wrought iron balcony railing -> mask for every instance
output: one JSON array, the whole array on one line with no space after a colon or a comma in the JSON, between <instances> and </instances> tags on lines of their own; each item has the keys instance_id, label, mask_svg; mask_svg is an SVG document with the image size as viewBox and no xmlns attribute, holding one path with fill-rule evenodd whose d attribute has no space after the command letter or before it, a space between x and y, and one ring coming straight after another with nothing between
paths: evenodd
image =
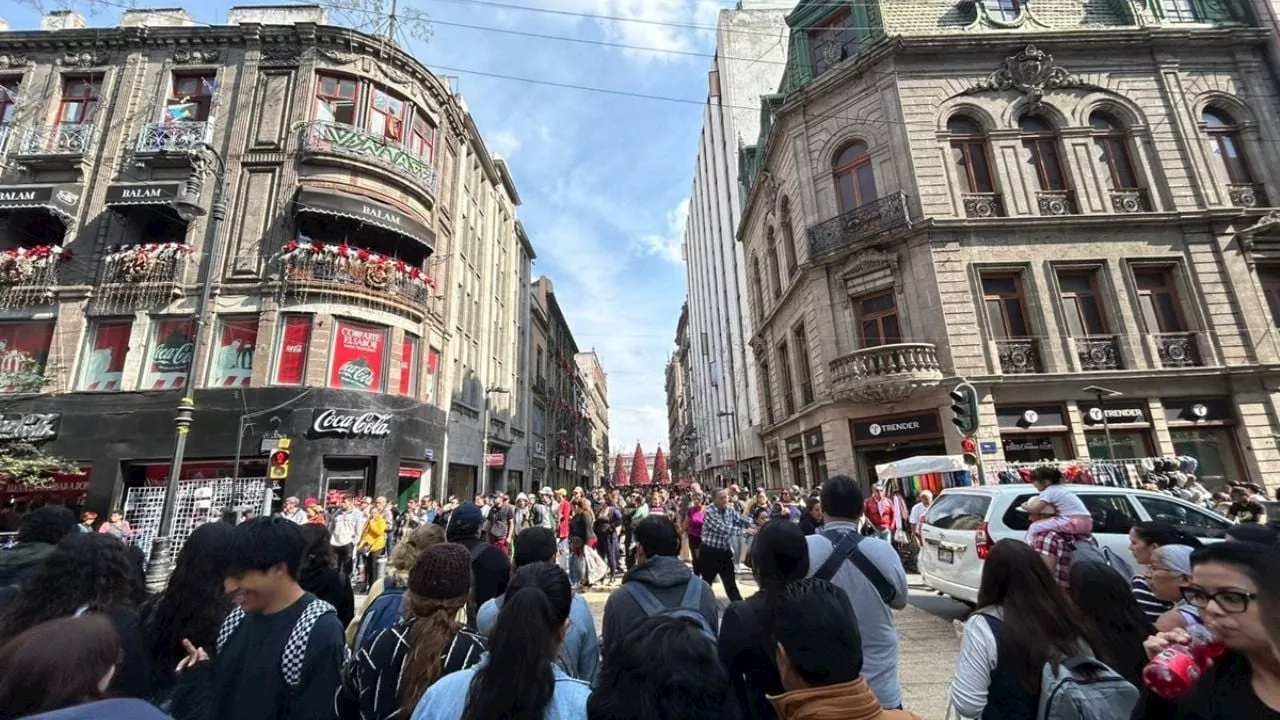
<instances>
[{"instance_id":1,"label":"wrought iron balcony railing","mask_svg":"<svg viewBox=\"0 0 1280 720\"><path fill-rule=\"evenodd\" d=\"M14 126L10 123L0 124L0 156L3 156L8 147L10 137L14 134Z\"/></svg>"},{"instance_id":2,"label":"wrought iron balcony railing","mask_svg":"<svg viewBox=\"0 0 1280 720\"><path fill-rule=\"evenodd\" d=\"M72 156L81 155L87 152L95 134L95 125L88 123L75 124L62 123L53 125L31 126L26 128L17 153L24 156Z\"/></svg>"},{"instance_id":3,"label":"wrought iron balcony railing","mask_svg":"<svg viewBox=\"0 0 1280 720\"><path fill-rule=\"evenodd\" d=\"M432 292L429 286L412 280L407 274L372 265L342 261L337 257L288 254L280 258L282 277L286 290L296 293L305 294L318 291L333 290L384 297L410 304L418 309L424 310Z\"/></svg>"},{"instance_id":4,"label":"wrought iron balcony railing","mask_svg":"<svg viewBox=\"0 0 1280 720\"><path fill-rule=\"evenodd\" d=\"M184 153L193 147L211 140L213 125L206 121L187 121L185 122L169 122L147 123L142 126L135 147L135 151L142 154L163 153Z\"/></svg>"},{"instance_id":5,"label":"wrought iron balcony railing","mask_svg":"<svg viewBox=\"0 0 1280 720\"><path fill-rule=\"evenodd\" d=\"M1041 190L1036 192L1036 196L1040 215L1045 216L1063 216L1077 213L1071 190Z\"/></svg>"},{"instance_id":6,"label":"wrought iron balcony railing","mask_svg":"<svg viewBox=\"0 0 1280 720\"><path fill-rule=\"evenodd\" d=\"M60 267L70 256L70 252L57 245L38 245L13 248L0 252L0 308L5 309L29 306L48 302L54 298L54 288L60 284Z\"/></svg>"},{"instance_id":7,"label":"wrought iron balcony railing","mask_svg":"<svg viewBox=\"0 0 1280 720\"><path fill-rule=\"evenodd\" d=\"M963 197L964 209L966 217L975 218L990 218L1003 216L1003 212L1001 196L997 193L965 193Z\"/></svg>"},{"instance_id":8,"label":"wrought iron balcony railing","mask_svg":"<svg viewBox=\"0 0 1280 720\"><path fill-rule=\"evenodd\" d=\"M191 254L190 246L177 242L166 242L111 248L103 261L102 283L95 298L97 310L117 310L153 306L170 302L181 295L180 284L184 278Z\"/></svg>"},{"instance_id":9,"label":"wrought iron balcony railing","mask_svg":"<svg viewBox=\"0 0 1280 720\"><path fill-rule=\"evenodd\" d=\"M1101 371L1122 369L1121 355L1119 349L1119 338L1115 336L1091 336L1080 338L1072 338L1081 371Z\"/></svg>"},{"instance_id":10,"label":"wrought iron balcony railing","mask_svg":"<svg viewBox=\"0 0 1280 720\"><path fill-rule=\"evenodd\" d=\"M1004 374L1031 374L1043 372L1037 340L1032 338L996 340L1001 371Z\"/></svg>"},{"instance_id":11,"label":"wrought iron balcony railing","mask_svg":"<svg viewBox=\"0 0 1280 720\"><path fill-rule=\"evenodd\" d=\"M895 403L937 386L944 378L937 356L936 345L929 343L899 343L862 349L844 355L830 362L833 394L839 397L867 403Z\"/></svg>"},{"instance_id":12,"label":"wrought iron balcony railing","mask_svg":"<svg viewBox=\"0 0 1280 720\"><path fill-rule=\"evenodd\" d=\"M1112 207L1114 212L1120 214L1151 212L1151 206L1146 189L1110 189L1109 193Z\"/></svg>"},{"instance_id":13,"label":"wrought iron balcony railing","mask_svg":"<svg viewBox=\"0 0 1280 720\"><path fill-rule=\"evenodd\" d=\"M1230 203L1236 207L1253 208L1266 205L1266 200L1262 184L1227 184Z\"/></svg>"},{"instance_id":14,"label":"wrought iron balcony railing","mask_svg":"<svg viewBox=\"0 0 1280 720\"><path fill-rule=\"evenodd\" d=\"M438 191L439 177L437 170L428 162L400 143L375 136L358 127L327 121L312 121L303 128L302 149L304 153L317 153L343 156L375 164L410 180L434 197Z\"/></svg>"},{"instance_id":15,"label":"wrought iron balcony railing","mask_svg":"<svg viewBox=\"0 0 1280 720\"><path fill-rule=\"evenodd\" d=\"M850 248L878 234L910 224L906 193L899 191L870 202L809 228L807 232L810 258L821 258Z\"/></svg>"},{"instance_id":16,"label":"wrought iron balcony railing","mask_svg":"<svg viewBox=\"0 0 1280 720\"><path fill-rule=\"evenodd\" d=\"M1202 365L1195 332L1179 332L1177 333L1160 333L1152 335L1156 346L1157 354L1162 367L1168 368L1197 367Z\"/></svg>"}]
</instances>

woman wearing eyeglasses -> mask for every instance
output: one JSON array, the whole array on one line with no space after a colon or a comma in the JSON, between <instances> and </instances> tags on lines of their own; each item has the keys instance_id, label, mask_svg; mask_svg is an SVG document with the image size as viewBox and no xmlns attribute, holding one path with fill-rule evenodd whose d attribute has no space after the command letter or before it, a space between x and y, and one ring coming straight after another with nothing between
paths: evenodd
<instances>
[{"instance_id":1,"label":"woman wearing eyeglasses","mask_svg":"<svg viewBox=\"0 0 1280 720\"><path fill-rule=\"evenodd\" d=\"M1189 693L1177 702L1175 714L1162 716L1176 720L1280 720L1280 661L1270 643L1257 601L1258 577L1262 571L1265 548L1251 543L1217 543L1197 550L1191 557L1192 571L1190 582L1182 588L1182 599L1199 610L1202 621L1228 650L1206 673ZM1160 633L1148 639L1144 646L1152 658L1171 644L1190 640L1184 629Z\"/></svg>"}]
</instances>

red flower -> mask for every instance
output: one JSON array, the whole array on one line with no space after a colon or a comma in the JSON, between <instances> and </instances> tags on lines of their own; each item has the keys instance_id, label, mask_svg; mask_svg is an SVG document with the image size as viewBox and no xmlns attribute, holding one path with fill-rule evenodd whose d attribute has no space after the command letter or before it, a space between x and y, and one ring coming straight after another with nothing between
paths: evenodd
<instances>
[{"instance_id":1,"label":"red flower","mask_svg":"<svg viewBox=\"0 0 1280 720\"><path fill-rule=\"evenodd\" d=\"M288 252L293 252L297 250L299 246L298 240L290 240L286 243L285 250Z\"/></svg>"},{"instance_id":2,"label":"red flower","mask_svg":"<svg viewBox=\"0 0 1280 720\"><path fill-rule=\"evenodd\" d=\"M348 257L350 252L350 247L345 242L338 246L337 252L339 256L344 257Z\"/></svg>"},{"instance_id":3,"label":"red flower","mask_svg":"<svg viewBox=\"0 0 1280 720\"><path fill-rule=\"evenodd\" d=\"M416 280L420 278L422 274L420 270L416 268L410 268L409 273L410 278Z\"/></svg>"},{"instance_id":4,"label":"red flower","mask_svg":"<svg viewBox=\"0 0 1280 720\"><path fill-rule=\"evenodd\" d=\"M324 245L319 241L313 241L310 246L311 251L314 255L323 252Z\"/></svg>"},{"instance_id":5,"label":"red flower","mask_svg":"<svg viewBox=\"0 0 1280 720\"><path fill-rule=\"evenodd\" d=\"M397 260L395 263L395 268L397 271L404 272L406 269L406 264L401 260Z\"/></svg>"},{"instance_id":6,"label":"red flower","mask_svg":"<svg viewBox=\"0 0 1280 720\"><path fill-rule=\"evenodd\" d=\"M370 253L364 249L360 249L357 253L357 258L362 261L368 261L370 257Z\"/></svg>"}]
</instances>

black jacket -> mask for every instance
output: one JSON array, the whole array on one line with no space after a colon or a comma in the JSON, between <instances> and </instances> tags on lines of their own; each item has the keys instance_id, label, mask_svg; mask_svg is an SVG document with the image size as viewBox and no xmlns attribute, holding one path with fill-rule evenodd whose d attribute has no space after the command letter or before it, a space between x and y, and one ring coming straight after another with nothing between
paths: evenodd
<instances>
[{"instance_id":1,"label":"black jacket","mask_svg":"<svg viewBox=\"0 0 1280 720\"><path fill-rule=\"evenodd\" d=\"M22 542L6 550L0 551L0 608L8 604L20 591L25 583L39 573L43 566L45 560L55 547L53 544L34 542Z\"/></svg>"},{"instance_id":2,"label":"black jacket","mask_svg":"<svg viewBox=\"0 0 1280 720\"><path fill-rule=\"evenodd\" d=\"M304 590L329 603L336 609L338 619L344 628L352 621L355 612L354 603L354 593L347 575L332 567L309 566L302 569L298 583Z\"/></svg>"},{"instance_id":3,"label":"black jacket","mask_svg":"<svg viewBox=\"0 0 1280 720\"><path fill-rule=\"evenodd\" d=\"M725 609L720 627L718 646L721 658L728 670L736 698L745 720L771 720L778 716L765 695L777 695L785 692L774 660L775 646L764 626L769 616L764 595L759 592L745 600L730 603Z\"/></svg>"},{"instance_id":4,"label":"black jacket","mask_svg":"<svg viewBox=\"0 0 1280 720\"><path fill-rule=\"evenodd\" d=\"M468 624L474 626L476 621L472 607L477 609L489 600L505 593L511 572L511 562L501 550L474 535L476 528L464 528L462 532L455 532L456 528L450 528L447 537L449 542L460 544L467 548L472 557L473 587L474 605L468 604Z\"/></svg>"},{"instance_id":5,"label":"black jacket","mask_svg":"<svg viewBox=\"0 0 1280 720\"><path fill-rule=\"evenodd\" d=\"M677 607L682 599L688 582L693 581L704 585L700 611L713 631L718 626L718 610L713 589L699 578L694 577L690 569L677 557L657 556L633 568L624 576L623 585L634 582L644 585L665 607ZM645 613L628 592L620 590L611 594L605 606L602 630L602 654L604 661L608 661L612 648L623 641L627 633L646 618Z\"/></svg>"}]
</instances>

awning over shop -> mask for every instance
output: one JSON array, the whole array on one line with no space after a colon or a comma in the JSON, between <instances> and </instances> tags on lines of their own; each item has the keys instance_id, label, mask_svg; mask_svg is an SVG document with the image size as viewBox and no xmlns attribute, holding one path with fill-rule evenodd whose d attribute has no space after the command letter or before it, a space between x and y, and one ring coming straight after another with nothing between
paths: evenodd
<instances>
[{"instance_id":1,"label":"awning over shop","mask_svg":"<svg viewBox=\"0 0 1280 720\"><path fill-rule=\"evenodd\" d=\"M422 222L405 213L386 205L360 196L337 191L305 188L298 191L295 203L297 213L310 213L350 219L378 227L414 241L422 245L430 252L434 250L434 233Z\"/></svg>"},{"instance_id":2,"label":"awning over shop","mask_svg":"<svg viewBox=\"0 0 1280 720\"><path fill-rule=\"evenodd\" d=\"M161 216L179 226L183 226L187 224L173 207L172 202L182 190L183 182L157 182L155 183L117 184L108 186L106 196L105 205L121 219L126 222L133 218L143 221L149 217Z\"/></svg>"},{"instance_id":3,"label":"awning over shop","mask_svg":"<svg viewBox=\"0 0 1280 720\"><path fill-rule=\"evenodd\" d=\"M0 213L16 210L33 209L44 210L65 222L73 220L80 207L84 188L77 184L60 184L58 185L19 185L0 188Z\"/></svg>"}]
</instances>

